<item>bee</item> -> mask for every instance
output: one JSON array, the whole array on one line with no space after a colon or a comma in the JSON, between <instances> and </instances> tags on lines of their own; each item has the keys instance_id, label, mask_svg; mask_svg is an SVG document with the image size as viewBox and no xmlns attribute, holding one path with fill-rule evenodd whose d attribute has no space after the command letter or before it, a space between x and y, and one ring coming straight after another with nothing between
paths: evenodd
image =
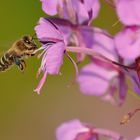
<instances>
[{"instance_id":1,"label":"bee","mask_svg":"<svg viewBox=\"0 0 140 140\"><path fill-rule=\"evenodd\" d=\"M23 36L23 37L13 43L12 47L7 51L6 52L1 58L0 61L0 71L2 72L10 68L14 65L14 64L18 66L18 67L22 72L25 69L26 65L25 61L23 60L26 58L28 58L35 55L34 51L37 49L37 46L34 41L33 37L29 36Z\"/></svg>"}]
</instances>

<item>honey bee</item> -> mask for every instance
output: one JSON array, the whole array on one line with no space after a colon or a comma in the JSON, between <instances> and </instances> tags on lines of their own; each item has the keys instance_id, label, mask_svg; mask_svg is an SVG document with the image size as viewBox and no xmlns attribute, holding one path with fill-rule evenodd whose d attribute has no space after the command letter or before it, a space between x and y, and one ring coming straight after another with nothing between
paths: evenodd
<instances>
[{"instance_id":1,"label":"honey bee","mask_svg":"<svg viewBox=\"0 0 140 140\"><path fill-rule=\"evenodd\" d=\"M25 69L26 65L25 60L24 62L24 58L28 58L35 55L34 51L36 50L37 46L34 41L33 37L29 36L23 36L22 38L14 42L11 48L1 57L0 62L0 71L2 71L2 72L8 69L15 64L16 65L17 65L20 70L23 71Z\"/></svg>"}]
</instances>

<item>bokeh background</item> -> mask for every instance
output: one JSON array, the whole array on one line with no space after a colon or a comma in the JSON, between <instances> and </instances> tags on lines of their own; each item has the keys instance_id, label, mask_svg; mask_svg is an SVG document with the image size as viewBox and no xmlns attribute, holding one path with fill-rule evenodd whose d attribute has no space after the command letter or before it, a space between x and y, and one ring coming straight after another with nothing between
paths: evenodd
<instances>
[{"instance_id":1,"label":"bokeh background","mask_svg":"<svg viewBox=\"0 0 140 140\"><path fill-rule=\"evenodd\" d=\"M40 60L36 58L32 58L27 61L27 68L23 74L15 67L4 73L0 73L0 140L55 140L55 128L65 121L72 120L70 119L78 118L82 121L91 123L98 127L106 128L111 129L120 133L129 139L129 140L133 140L134 137L140 135L140 112L133 118L131 122L126 125L122 126L119 123L123 115L136 108L140 106L140 99L138 99L129 94L128 95L125 103L121 108L112 106L110 103L103 102L102 100L97 97L91 97L81 94L78 88L78 85L74 85L69 88L67 86L70 82L74 76L74 70L72 64L65 57L65 61L61 71L63 75L59 76L48 76L46 83L40 95L38 95L32 91L36 86L40 79L36 79L36 72L40 64ZM0 55L2 55L11 45L15 40L26 34L34 35L34 28L40 16L47 16L43 12L41 8L41 4L39 0L11 0L7 1L0 1ZM116 16L113 9L111 8L102 0L102 9L100 12L99 18L95 20L94 24L100 27L105 28L112 34L114 34L120 29L121 25L119 24L113 27L112 26L117 20Z\"/></svg>"}]
</instances>

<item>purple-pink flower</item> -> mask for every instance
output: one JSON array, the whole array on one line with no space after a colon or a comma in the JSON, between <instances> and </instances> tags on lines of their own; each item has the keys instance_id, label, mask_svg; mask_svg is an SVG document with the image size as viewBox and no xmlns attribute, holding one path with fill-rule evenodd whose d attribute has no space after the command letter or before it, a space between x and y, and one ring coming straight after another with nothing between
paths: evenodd
<instances>
[{"instance_id":1,"label":"purple-pink flower","mask_svg":"<svg viewBox=\"0 0 140 140\"><path fill-rule=\"evenodd\" d=\"M40 18L39 23L35 28L35 29L37 36L42 44L42 47L38 50L43 49L43 51L41 55L43 55L43 56L40 68L39 67L38 76L41 72L41 70L44 74L44 75L42 79L39 84L35 90L39 95L40 91L44 84L46 80L47 74L52 74L50 75L59 74L60 68L63 63L63 57L65 49L65 44L63 38L63 37L55 25L50 21L43 18Z\"/></svg>"},{"instance_id":2,"label":"purple-pink flower","mask_svg":"<svg viewBox=\"0 0 140 140\"><path fill-rule=\"evenodd\" d=\"M92 139L96 140L98 139L96 139L97 135L93 133L89 127L84 124L83 124L77 119L74 120L72 120L68 122L64 123L57 128L56 132L56 136L57 140L88 140L92 138Z\"/></svg>"},{"instance_id":3,"label":"purple-pink flower","mask_svg":"<svg viewBox=\"0 0 140 140\"><path fill-rule=\"evenodd\" d=\"M109 34L106 30L101 29L97 27L91 26L91 22L98 16L100 8L100 4L99 0L40 0L42 3L42 7L43 11L47 14L55 17L44 18L40 18L38 25L35 27L35 31L41 45L39 49L34 52L36 53L42 51L38 56L39 58L42 57L41 65L38 71L37 76L39 76L42 71L43 76L38 85L35 91L39 94L46 80L48 74L55 75L60 73L60 69L63 63L64 53L69 58L74 65L76 70L76 75L75 79L78 83L81 91L83 94L88 95L100 96L101 98L114 104L121 105L124 103L128 89L126 79L126 77L129 77L131 82L132 82L134 91L140 96L140 14L140 10L139 6L140 0L107 0L105 1L115 8L119 21L121 21L124 27L117 33L113 36ZM99 140L101 135L106 136L110 139L117 140L125 140L127 139L117 133L110 130L95 127L90 124L83 123L76 119L64 123L59 126L56 131L56 136L57 140ZM87 63L78 71L77 65L74 60L70 57L69 52L76 53L77 58L77 62L82 63L85 57L89 58ZM115 100L114 96L117 92L119 100ZM134 139L139 140L140 136Z\"/></svg>"},{"instance_id":4,"label":"purple-pink flower","mask_svg":"<svg viewBox=\"0 0 140 140\"><path fill-rule=\"evenodd\" d=\"M58 13L61 18L67 19L71 21L71 22L75 24L78 23L83 23L87 21L89 21L97 17L100 8L100 4L98 0L52 0L54 1L46 0L41 0L42 4L42 7L45 12L50 15L56 15Z\"/></svg>"},{"instance_id":5,"label":"purple-pink flower","mask_svg":"<svg viewBox=\"0 0 140 140\"><path fill-rule=\"evenodd\" d=\"M91 57L91 63L90 63L86 65L81 69L79 74L77 78L77 82L79 83L80 87L80 89L84 94L89 95L103 96L104 95L103 99L109 101L114 104L116 104L115 99L114 101L113 97L114 95L115 94L117 89L119 89L119 103L117 103L117 104L121 105L122 105L125 100L126 95L127 91L127 87L125 79L125 73L120 68L118 69L111 63L107 61L95 58L94 59L94 55L92 59ZM117 63L123 63L119 61L119 57L118 54L115 49L115 45L113 37L110 36L106 31L99 29L95 28L94 31L95 31L92 38L93 38L92 48L91 49L105 56L113 62L113 61Z\"/></svg>"},{"instance_id":6,"label":"purple-pink flower","mask_svg":"<svg viewBox=\"0 0 140 140\"><path fill-rule=\"evenodd\" d=\"M69 121L62 124L56 129L56 136L57 140L100 140L99 136L103 135L104 136L108 137L109 139L118 140L126 140L125 138L118 133L116 132L111 131L111 130L99 128L94 127L90 124L83 123L78 120L79 119L75 119L70 121Z\"/></svg>"},{"instance_id":7,"label":"purple-pink flower","mask_svg":"<svg viewBox=\"0 0 140 140\"><path fill-rule=\"evenodd\" d=\"M38 49L44 51L38 56L43 56L42 59L41 65L38 71L38 76L41 72L45 73L43 77L35 91L39 93L45 82L48 74L59 74L60 68L63 63L63 58L64 52L72 52L76 53L77 57L77 62L81 62L84 60L85 56L89 56L90 63L86 65L81 69L79 74L76 79L80 86L80 89L84 94L89 95L104 96L103 98L112 102L115 91L118 89L119 93L120 105L124 102L127 92L126 75L130 77L133 83L134 89L139 95L139 87L138 76L136 72L138 73L138 69L136 66L136 61L140 54L139 51L139 27L134 24L132 26L126 27L121 31L114 36L116 37L111 36L108 32L102 29L95 27L91 27L89 23L97 16L100 8L99 0L57 0L51 1L45 0L41 0L43 9L46 13L50 15L54 15L58 14L60 18L48 18L50 19L41 18L38 25L35 28L36 33L39 40L42 46ZM120 8L125 2L125 0L119 1L117 0L115 1L117 12L125 9ZM76 69L76 73L78 73L77 67L74 61L67 55L74 64ZM135 72L135 76L129 71L131 70ZM97 87L103 87L101 88L95 88Z\"/></svg>"}]
</instances>

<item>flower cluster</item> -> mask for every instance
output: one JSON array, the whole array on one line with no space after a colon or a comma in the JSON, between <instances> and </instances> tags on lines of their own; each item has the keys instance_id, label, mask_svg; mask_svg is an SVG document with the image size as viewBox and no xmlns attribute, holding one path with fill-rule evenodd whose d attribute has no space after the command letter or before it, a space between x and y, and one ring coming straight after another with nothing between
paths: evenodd
<instances>
[{"instance_id":1,"label":"flower cluster","mask_svg":"<svg viewBox=\"0 0 140 140\"><path fill-rule=\"evenodd\" d=\"M111 3L116 11L119 20L124 26L122 30L118 32L115 36L110 35L106 30L91 26L91 22L98 17L100 8L100 4L98 0L55 0L51 1L47 0L41 0L42 4L42 8L45 13L51 16L58 15L57 17L44 18L40 18L38 24L35 28L36 33L38 38L42 45L42 47L38 50L43 50L40 56L43 55L42 62L38 72L38 76L41 72L45 73L43 77L35 91L39 93L45 82L47 74L59 74L60 68L63 63L63 56L69 52L76 53L77 57L77 63L84 61L85 56L89 56L90 63L84 66L79 72L76 76L76 80L80 87L81 92L87 95L91 95L100 96L104 100L110 101L111 103L121 105L125 100L128 89L126 81L126 77L128 76L132 82L135 92L140 96L140 86L139 82L140 72L139 68L140 58L140 42L140 30L139 26L140 22L139 9L137 3L138 0L129 1L123 0L114 0L114 3ZM113 97L116 92L118 89L119 99L117 103ZM77 67L73 59L69 56L74 64L77 72Z\"/></svg>"},{"instance_id":2,"label":"flower cluster","mask_svg":"<svg viewBox=\"0 0 140 140\"><path fill-rule=\"evenodd\" d=\"M41 65L38 71L37 75L38 77L42 71L44 74L40 82L35 91L39 94L46 80L47 74L55 75L60 73L60 69L63 63L64 55L68 57L74 65L76 71L76 75L75 79L79 85L81 92L86 95L95 96L100 96L104 100L108 101L116 105L122 105L124 102L128 91L127 78L128 77L132 83L133 89L138 96L140 95L140 13L140 9L138 4L140 0L104 0L113 7L118 17L118 21L122 23L122 28L115 36L111 35L104 29L98 27L92 26L91 22L94 22L94 19L98 17L100 10L100 4L99 0L41 0L42 4L42 9L46 14L54 17L45 18L41 17L38 24L35 28L36 35L42 46L35 52L42 51L39 55L42 59ZM74 120L63 124L57 129L56 134L58 140L100 140L99 135L104 135L114 140L123 140L127 139L115 132L106 129L98 128L91 126L92 125L82 123L78 120ZM89 63L84 66L78 71L77 63L80 63L84 61L85 57L89 57ZM75 61L70 57L69 52L76 54L76 59ZM122 121L125 123L134 115L130 115ZM116 101L114 97L115 94L118 94L118 100ZM134 139L139 140L140 136Z\"/></svg>"}]
</instances>

